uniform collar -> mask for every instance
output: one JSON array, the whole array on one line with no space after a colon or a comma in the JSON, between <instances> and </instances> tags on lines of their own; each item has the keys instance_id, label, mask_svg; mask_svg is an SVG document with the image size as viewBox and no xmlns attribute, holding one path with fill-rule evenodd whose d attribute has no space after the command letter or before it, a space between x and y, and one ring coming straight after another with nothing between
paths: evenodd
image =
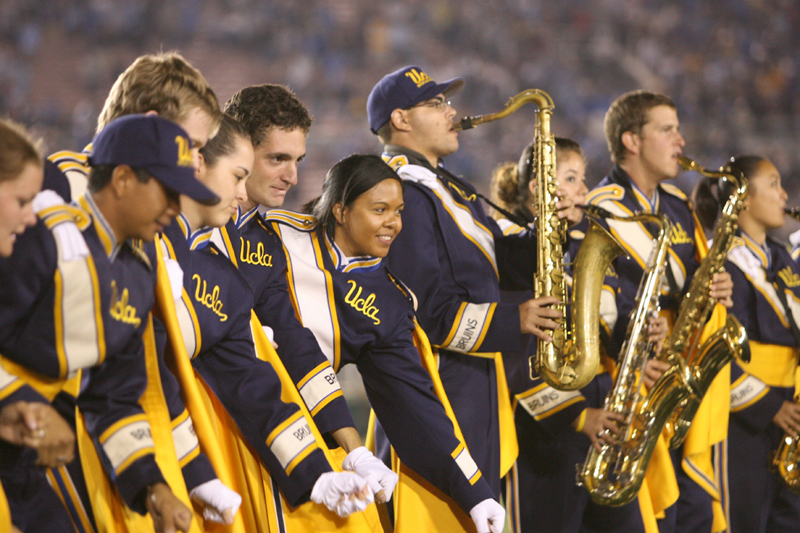
<instances>
[{"instance_id":1,"label":"uniform collar","mask_svg":"<svg viewBox=\"0 0 800 533\"><path fill-rule=\"evenodd\" d=\"M95 202L90 192L87 190L77 201L78 205L91 216L95 224L96 232L103 246L110 261L113 262L121 249L123 243L118 243L113 230Z\"/></svg>"},{"instance_id":2,"label":"uniform collar","mask_svg":"<svg viewBox=\"0 0 800 533\"><path fill-rule=\"evenodd\" d=\"M747 249L759 262L764 269L768 271L771 269L771 255L772 255L768 244L766 240L763 246L759 244L743 231L740 232Z\"/></svg>"},{"instance_id":3,"label":"uniform collar","mask_svg":"<svg viewBox=\"0 0 800 533\"><path fill-rule=\"evenodd\" d=\"M259 212L259 205L257 205L248 211L247 212L243 212L240 204L237 208L237 211L233 218L237 230L240 230L252 220Z\"/></svg>"},{"instance_id":4,"label":"uniform collar","mask_svg":"<svg viewBox=\"0 0 800 533\"><path fill-rule=\"evenodd\" d=\"M435 170L430 164L428 160L420 153L400 145L388 144L384 146L384 155L391 157L400 156L398 155L405 156L409 164L412 164L422 166L430 170ZM441 159L438 165L443 166Z\"/></svg>"},{"instance_id":5,"label":"uniform collar","mask_svg":"<svg viewBox=\"0 0 800 533\"><path fill-rule=\"evenodd\" d=\"M192 232L189 222L184 214L180 213L176 219L177 223L181 230L189 245L190 250L197 250L205 248L209 243L213 232L213 228L209 227L200 228Z\"/></svg>"},{"instance_id":6,"label":"uniform collar","mask_svg":"<svg viewBox=\"0 0 800 533\"><path fill-rule=\"evenodd\" d=\"M333 240L328 236L327 232L323 231L326 247L329 252L336 270L342 272L370 272L379 268L382 258L369 256L347 257Z\"/></svg>"},{"instance_id":7,"label":"uniform collar","mask_svg":"<svg viewBox=\"0 0 800 533\"><path fill-rule=\"evenodd\" d=\"M650 213L658 213L660 205L660 195L659 190L660 186L657 186L652 199L648 198L646 194L634 183L627 172L622 169L619 165L615 165L612 170L609 176L611 180L629 190L637 201L643 212Z\"/></svg>"}]
</instances>

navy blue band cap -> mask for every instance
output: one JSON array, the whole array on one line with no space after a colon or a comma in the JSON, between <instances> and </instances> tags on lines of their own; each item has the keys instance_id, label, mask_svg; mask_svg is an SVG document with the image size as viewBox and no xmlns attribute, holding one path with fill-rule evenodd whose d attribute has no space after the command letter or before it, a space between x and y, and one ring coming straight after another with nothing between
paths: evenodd
<instances>
[{"instance_id":1,"label":"navy blue band cap","mask_svg":"<svg viewBox=\"0 0 800 533\"><path fill-rule=\"evenodd\" d=\"M456 78L438 84L432 79L418 66L411 65L402 68L383 77L374 87L369 95L367 103L367 112L370 129L374 133L390 119L392 112L396 109L405 109L443 93L444 97L450 97L464 88L464 79Z\"/></svg>"},{"instance_id":2,"label":"navy blue band cap","mask_svg":"<svg viewBox=\"0 0 800 533\"><path fill-rule=\"evenodd\" d=\"M163 185L174 192L184 195L202 204L213 205L219 203L220 198L195 177L195 171L191 149L192 144L186 132L176 123L154 114L133 114L118 118L108 124L92 141L92 153L89 159L90 166L114 165L127 165L134 169L145 169Z\"/></svg>"}]
</instances>

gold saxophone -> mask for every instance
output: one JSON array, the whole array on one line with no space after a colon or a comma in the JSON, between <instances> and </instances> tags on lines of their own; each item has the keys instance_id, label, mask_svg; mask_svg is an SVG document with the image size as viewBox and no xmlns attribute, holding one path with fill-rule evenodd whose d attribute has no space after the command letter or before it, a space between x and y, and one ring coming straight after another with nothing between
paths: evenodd
<instances>
[{"instance_id":1,"label":"gold saxophone","mask_svg":"<svg viewBox=\"0 0 800 533\"><path fill-rule=\"evenodd\" d=\"M745 329L733 315L728 314L725 326L716 332L700 346L699 340L704 326L717 302L709 295L709 287L714 274L724 271L724 264L738 226L738 219L748 187L747 179L743 174L735 175L723 169L717 172L708 171L689 158L680 156L679 161L684 170L693 170L705 176L727 180L735 189L725 204L714 229L713 242L706 257L702 260L682 301L671 335L667 340L661 353L661 358L671 364L680 367L693 393L674 407L668 426L673 432L670 442L670 448L675 449L682 444L704 395L720 370L735 357L748 362L750 358L749 345Z\"/></svg>"},{"instance_id":2,"label":"gold saxophone","mask_svg":"<svg viewBox=\"0 0 800 533\"><path fill-rule=\"evenodd\" d=\"M706 391L718 373L735 355L749 361L749 350L745 330L733 315L728 315L726 325L699 346L702 330L716 302L710 297L709 286L715 274L723 271L724 263L738 225L738 217L747 189L747 182L744 176L737 177L725 172L707 172L690 159L679 157L682 168L697 171L707 176L725 178L735 186L735 191L726 203L715 227L713 244L694 275L688 291L683 299L672 331L658 358L672 365L655 383L642 400L639 394L640 386L635 370L641 372L647 360L634 359L640 367L626 369L621 367L617 381L606 402L606 409L624 414L625 418L618 441L611 445L605 445L600 453L591 447L586 462L578 470L578 482L585 486L595 502L616 507L629 503L638 493L655 446L664 428L671 427L673 434L670 444L674 448L684 441L690 424ZM651 258L641 286L634 317L628 331L628 343L623 353L622 365L635 344L645 343L643 353L648 351L646 340L634 335L637 328L641 335L646 312L654 305L643 298L656 296L642 291L651 285L650 276L657 277L658 258ZM657 249L664 245L662 228L657 239ZM665 256L663 268L668 268Z\"/></svg>"},{"instance_id":3,"label":"gold saxophone","mask_svg":"<svg viewBox=\"0 0 800 533\"><path fill-rule=\"evenodd\" d=\"M666 405L653 409L647 409L653 402L648 403L643 394L642 379L645 366L652 353L652 344L647 337L647 327L650 316L659 311L658 301L664 272L667 263L670 241L671 225L666 215L640 214L629 217L618 217L601 209L603 218L655 224L658 229L654 244L636 295L636 304L627 329L625 342L620 353L618 374L614 385L606 397L604 409L622 415L624 420L620 425L620 435L614 444L604 445L600 452L591 446L583 465L578 465L577 482L588 490L592 499L599 504L615 506L624 504L633 499L638 491L657 440L651 436L653 429L661 428L669 415ZM689 388L679 383L670 393L669 398L680 399L689 395ZM661 431L655 431L656 438Z\"/></svg>"},{"instance_id":4,"label":"gold saxophone","mask_svg":"<svg viewBox=\"0 0 800 533\"><path fill-rule=\"evenodd\" d=\"M785 434L782 439L780 444L773 456L771 462L773 467L781 477L789 489L796 493L800 493L800 451L800 437L794 437ZM800 221L800 208L796 207L784 208L784 213Z\"/></svg>"},{"instance_id":5,"label":"gold saxophone","mask_svg":"<svg viewBox=\"0 0 800 533\"><path fill-rule=\"evenodd\" d=\"M590 225L575 261L575 272L572 296L572 325L574 336L567 331L563 317L557 330L551 331L552 343L538 339L537 354L530 359L531 371L536 373L551 386L560 390L576 390L588 384L596 373L600 362L599 317L600 298L604 275L612 260L623 252L622 248L606 230L590 219ZM534 291L536 297L556 296L561 304L553 306L564 314L567 292L563 266L563 247L566 241L566 222L558 219L556 206L557 198L555 139L550 130L551 117L554 106L552 99L546 92L536 89L528 89L511 98L504 109L498 113L464 118L454 128L462 130L505 117L529 102L536 103L539 110L534 146L535 175L537 193L535 198L537 243L537 271L534 277Z\"/></svg>"}]
</instances>

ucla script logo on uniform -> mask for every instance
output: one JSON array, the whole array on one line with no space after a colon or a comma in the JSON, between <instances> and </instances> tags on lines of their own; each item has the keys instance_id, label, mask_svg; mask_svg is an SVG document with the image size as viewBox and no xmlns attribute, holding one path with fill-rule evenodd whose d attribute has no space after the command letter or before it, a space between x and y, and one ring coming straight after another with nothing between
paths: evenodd
<instances>
[{"instance_id":1,"label":"ucla script logo on uniform","mask_svg":"<svg viewBox=\"0 0 800 533\"><path fill-rule=\"evenodd\" d=\"M265 253L265 248L262 242L257 243L255 251L251 252L251 245L250 241L240 237L241 246L240 249L240 261L244 263L268 267L272 267L272 255Z\"/></svg>"},{"instance_id":2,"label":"ucla script logo on uniform","mask_svg":"<svg viewBox=\"0 0 800 533\"><path fill-rule=\"evenodd\" d=\"M345 302L363 314L373 319L375 325L380 324L380 320L376 316L380 309L372 305L375 301L376 297L374 293L372 293L364 299L360 298L362 292L362 288L358 286L356 282L352 280L347 280L351 287L345 298Z\"/></svg>"},{"instance_id":3,"label":"ucla script logo on uniform","mask_svg":"<svg viewBox=\"0 0 800 533\"><path fill-rule=\"evenodd\" d=\"M411 69L405 73L405 76L409 77L416 85L418 88L425 84L433 81L427 74L423 72L419 72L415 69Z\"/></svg>"},{"instance_id":4,"label":"ucla script logo on uniform","mask_svg":"<svg viewBox=\"0 0 800 533\"><path fill-rule=\"evenodd\" d=\"M210 293L207 290L207 282L201 278L198 274L194 274L192 278L196 283L195 299L203 305L211 310L220 317L220 321L223 322L227 320L228 316L222 312L223 304L219 298L220 289L216 284Z\"/></svg>"},{"instance_id":5,"label":"ucla script logo on uniform","mask_svg":"<svg viewBox=\"0 0 800 533\"><path fill-rule=\"evenodd\" d=\"M676 222L673 226L671 232L671 245L686 244L691 244L694 242L693 240L682 227L680 223Z\"/></svg>"},{"instance_id":6,"label":"ucla script logo on uniform","mask_svg":"<svg viewBox=\"0 0 800 533\"><path fill-rule=\"evenodd\" d=\"M779 271L778 274L788 288L792 288L800 286L800 276L792 271L791 267L787 266L787 267Z\"/></svg>"},{"instance_id":7,"label":"ucla script logo on uniform","mask_svg":"<svg viewBox=\"0 0 800 533\"><path fill-rule=\"evenodd\" d=\"M119 294L116 281L112 279L111 284L112 295L111 297L110 316L116 320L125 323L133 325L135 327L139 327L141 323L141 319L137 315L137 309L129 304L129 292L127 288L123 289L121 296Z\"/></svg>"}]
</instances>

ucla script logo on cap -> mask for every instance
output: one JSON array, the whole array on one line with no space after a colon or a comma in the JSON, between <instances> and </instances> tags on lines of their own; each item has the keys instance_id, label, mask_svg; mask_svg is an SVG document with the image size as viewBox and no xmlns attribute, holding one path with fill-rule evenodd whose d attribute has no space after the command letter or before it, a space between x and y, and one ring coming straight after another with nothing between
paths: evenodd
<instances>
[{"instance_id":1,"label":"ucla script logo on cap","mask_svg":"<svg viewBox=\"0 0 800 533\"><path fill-rule=\"evenodd\" d=\"M177 165L184 167L193 167L194 164L189 140L185 137L179 135L175 137L175 141L178 147L178 156Z\"/></svg>"},{"instance_id":2,"label":"ucla script logo on cap","mask_svg":"<svg viewBox=\"0 0 800 533\"><path fill-rule=\"evenodd\" d=\"M428 76L425 72L419 71L415 68L411 68L408 72L405 73L405 76L408 77L415 83L417 88L419 88L425 84L433 82L434 80Z\"/></svg>"}]
</instances>

